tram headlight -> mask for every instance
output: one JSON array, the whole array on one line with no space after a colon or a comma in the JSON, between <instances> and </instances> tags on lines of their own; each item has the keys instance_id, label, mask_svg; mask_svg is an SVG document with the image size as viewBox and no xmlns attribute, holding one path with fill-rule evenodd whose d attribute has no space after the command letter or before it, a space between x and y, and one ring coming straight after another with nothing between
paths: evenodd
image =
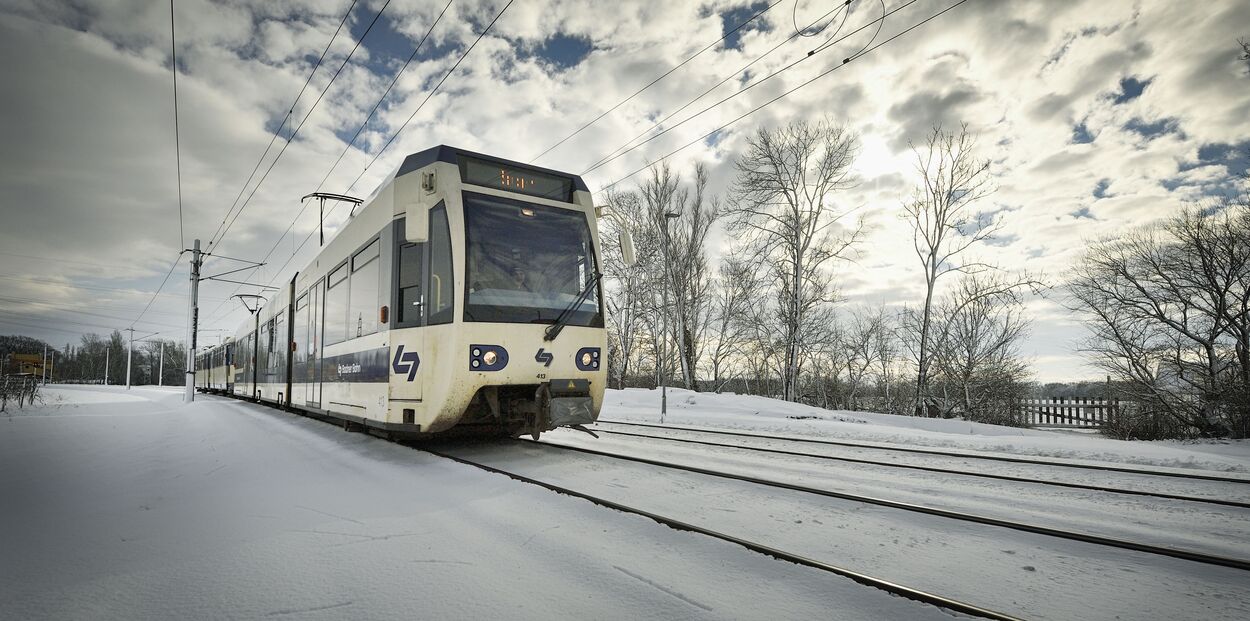
<instances>
[{"instance_id":1,"label":"tram headlight","mask_svg":"<svg viewBox=\"0 0 1250 621\"><path fill-rule=\"evenodd\" d=\"M469 348L470 371L500 371L508 365L509 360L508 351L499 345L479 344L472 344Z\"/></svg>"},{"instance_id":2,"label":"tram headlight","mask_svg":"<svg viewBox=\"0 0 1250 621\"><path fill-rule=\"evenodd\" d=\"M586 347L578 350L574 357L574 361L578 369L582 371L597 371L600 367L600 349L595 347Z\"/></svg>"}]
</instances>

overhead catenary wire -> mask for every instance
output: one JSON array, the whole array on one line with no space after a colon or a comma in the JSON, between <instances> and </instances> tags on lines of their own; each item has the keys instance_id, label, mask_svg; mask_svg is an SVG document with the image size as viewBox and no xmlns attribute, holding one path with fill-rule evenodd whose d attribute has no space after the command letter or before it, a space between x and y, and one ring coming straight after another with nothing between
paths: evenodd
<instances>
[{"instance_id":1,"label":"overhead catenary wire","mask_svg":"<svg viewBox=\"0 0 1250 621\"><path fill-rule=\"evenodd\" d=\"M368 170L380 157L403 131L417 114L440 89L445 82L455 71L476 46L490 31L515 0L509 0L494 18L483 30L434 87L427 94L425 98L379 150L356 178L342 194L348 194L363 177Z\"/></svg>"},{"instance_id":2,"label":"overhead catenary wire","mask_svg":"<svg viewBox=\"0 0 1250 621\"><path fill-rule=\"evenodd\" d=\"M395 75L391 83L390 83L338 157L322 179L314 192L320 191L343 158L349 151L374 115L397 83L399 79L417 55L454 0L448 0L446 5L432 23L414 49L412 53Z\"/></svg>"},{"instance_id":3,"label":"overhead catenary wire","mask_svg":"<svg viewBox=\"0 0 1250 621\"><path fill-rule=\"evenodd\" d=\"M685 144L671 151L655 161L615 180L601 189L601 191L609 190L625 180L648 169L652 166L667 159L691 146L708 138L739 121L804 87L824 77L887 44L963 4L969 0L960 0L955 3L899 32L871 47L863 50L856 56L846 58L843 62L809 79L756 107L738 116L726 123L692 141Z\"/></svg>"},{"instance_id":4,"label":"overhead catenary wire","mask_svg":"<svg viewBox=\"0 0 1250 621\"><path fill-rule=\"evenodd\" d=\"M135 290L130 288L93 286L42 278L0 274L0 279L26 283L45 284L57 287L90 291L115 292L131 295L145 296L152 295L154 292ZM156 292L157 296L183 297L178 294L163 292ZM222 298L201 296L202 299L218 300Z\"/></svg>"},{"instance_id":5,"label":"overhead catenary wire","mask_svg":"<svg viewBox=\"0 0 1250 621\"><path fill-rule=\"evenodd\" d=\"M797 12L801 0L795 0L792 10L792 22L796 36L807 38L818 36L824 32L833 21L833 19L817 30L810 32L807 31L814 27L817 21L801 29L798 23ZM843 18L838 28L831 36L835 36L845 24L850 12L849 8L853 0L845 0L842 4L831 11L843 11Z\"/></svg>"},{"instance_id":6,"label":"overhead catenary wire","mask_svg":"<svg viewBox=\"0 0 1250 621\"><path fill-rule=\"evenodd\" d=\"M362 178L368 170L380 157L410 123L416 115L437 92L482 39L487 35L512 4L514 0L509 0L482 31L468 48L463 52L450 69L444 74L440 80L427 94L425 98L399 128L395 130L390 137L346 190L342 194L348 194ZM307 235L304 239L292 252L286 261L274 272L274 276L268 281L267 286L272 284L312 237L315 230ZM213 320L217 319L216 314L224 305L224 301L212 311ZM327 214L331 216L338 207L340 203L335 203ZM281 237L278 243L271 249L270 254L281 244ZM293 227L294 221L287 230Z\"/></svg>"},{"instance_id":7,"label":"overhead catenary wire","mask_svg":"<svg viewBox=\"0 0 1250 621\"><path fill-rule=\"evenodd\" d=\"M344 14L337 27L297 95L292 101L280 125L274 132L266 148L257 161L252 171L240 190L218 227L210 239L208 246L210 248L237 205L243 194L254 178L261 165L294 112L295 107L327 55L329 50L359 0L354 0Z\"/></svg>"},{"instance_id":8,"label":"overhead catenary wire","mask_svg":"<svg viewBox=\"0 0 1250 621\"><path fill-rule=\"evenodd\" d=\"M673 67L627 97L614 105L532 158L535 163L550 152L563 144L637 96L690 62L694 59L721 42L776 6L783 0L777 0L739 24L716 40L711 42L694 54Z\"/></svg>"},{"instance_id":9,"label":"overhead catenary wire","mask_svg":"<svg viewBox=\"0 0 1250 621\"><path fill-rule=\"evenodd\" d=\"M163 288L168 281L173 272L181 260L184 253L180 252L173 262L159 286L147 303L144 308L130 325L131 328L140 321L160 294Z\"/></svg>"},{"instance_id":10,"label":"overhead catenary wire","mask_svg":"<svg viewBox=\"0 0 1250 621\"><path fill-rule=\"evenodd\" d=\"M385 91L375 104L344 149L324 176L313 193L320 192L324 185L343 158L350 149L396 84L409 65L419 52L430 35L454 0L449 0L443 9L432 23L405 63L395 75L392 81ZM262 263L268 260L281 244L287 234L291 231L298 220L312 203L308 202L302 205L300 209L274 244L262 259Z\"/></svg>"},{"instance_id":11,"label":"overhead catenary wire","mask_svg":"<svg viewBox=\"0 0 1250 621\"><path fill-rule=\"evenodd\" d=\"M220 243L249 204L259 189L317 107L333 84L359 48L369 33L379 20L392 0L387 0L370 24L357 40L351 51L347 56L318 96L316 100L285 142L271 163L237 211L218 237L216 243ZM213 244L210 240L208 250L212 249Z\"/></svg>"},{"instance_id":12,"label":"overhead catenary wire","mask_svg":"<svg viewBox=\"0 0 1250 621\"><path fill-rule=\"evenodd\" d=\"M629 147L636 141L665 123L727 82L739 76L756 64L800 35L796 32L756 57L750 62L727 74L719 81L660 120L654 123L644 131L640 132L580 173L580 175L585 175L599 167L611 158L615 158L620 151ZM846 5L842 5L829 11L809 24L808 28L824 20L835 12L841 10Z\"/></svg>"},{"instance_id":13,"label":"overhead catenary wire","mask_svg":"<svg viewBox=\"0 0 1250 621\"><path fill-rule=\"evenodd\" d=\"M178 72L176 50L174 0L170 0L171 63L171 70L173 86L173 110L175 135L176 179L179 220L180 248L185 248L183 211L181 185L179 110L177 86L177 76Z\"/></svg>"},{"instance_id":14,"label":"overhead catenary wire","mask_svg":"<svg viewBox=\"0 0 1250 621\"><path fill-rule=\"evenodd\" d=\"M880 27L888 17L919 1L909 0L889 11L883 11L881 16L840 37L829 42L761 78L755 80L731 94L713 103L638 143L600 161L580 174L584 175L618 159L665 135L725 103L742 95L813 57L817 53L845 40L869 28L874 24L879 24L878 29L873 39L880 35ZM865 52L866 46L858 52L845 58L842 64L844 65ZM701 98L706 92L695 99ZM636 136L632 141L641 136Z\"/></svg>"}]
</instances>

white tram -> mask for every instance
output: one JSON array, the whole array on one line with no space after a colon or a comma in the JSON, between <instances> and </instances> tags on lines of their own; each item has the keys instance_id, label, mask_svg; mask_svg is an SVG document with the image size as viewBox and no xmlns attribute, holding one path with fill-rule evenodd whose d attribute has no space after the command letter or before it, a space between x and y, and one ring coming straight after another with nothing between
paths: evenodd
<instances>
[{"instance_id":1,"label":"white tram","mask_svg":"<svg viewBox=\"0 0 1250 621\"><path fill-rule=\"evenodd\" d=\"M403 434L429 434L449 431L517 435L594 422L601 408L606 380L606 352L597 217L589 191L579 177L440 145L407 157L394 176L370 197L332 241L225 343L198 357L196 383L203 390L267 402L343 421L347 427Z\"/></svg>"}]
</instances>

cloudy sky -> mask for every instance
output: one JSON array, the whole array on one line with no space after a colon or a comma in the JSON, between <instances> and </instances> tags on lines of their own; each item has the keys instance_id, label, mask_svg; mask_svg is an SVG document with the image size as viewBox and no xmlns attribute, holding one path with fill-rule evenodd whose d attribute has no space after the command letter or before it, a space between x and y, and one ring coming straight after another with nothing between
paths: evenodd
<instances>
[{"instance_id":1,"label":"cloudy sky","mask_svg":"<svg viewBox=\"0 0 1250 621\"><path fill-rule=\"evenodd\" d=\"M0 0L0 55L6 66L0 98L0 333L23 333L57 343L77 342L79 334L128 327L152 297L178 254L193 239L216 240L206 274L242 266L220 256L267 261L270 265L240 275L261 283L287 279L315 250L316 214L300 211L299 197L317 189L366 195L409 153L442 143L579 173L724 79L718 88L665 123L666 128L798 60L790 69L586 175L593 191L693 142L668 160L681 172L707 162L715 191L725 191L734 158L750 131L794 118L828 118L859 132L858 187L834 200L862 214L870 228L858 262L837 268L849 304L896 305L917 300L923 287L898 206L915 182L909 145L935 125L969 124L992 168L997 191L981 205L1003 216L1003 233L976 255L1006 268L1037 270L1058 284L1087 241L1159 219L1187 204L1243 189L1250 138L1250 67L1239 56L1238 38L1250 39L1250 3L1236 0L1194 3L1101 0L1037 2L969 1L700 141L719 126L834 67L872 43L876 26L843 37L891 10L874 43L880 43L959 0L855 2L832 46L834 26L815 36L791 36L838 4L808 0L753 3L730 0L578 2L515 0L423 108L417 107L505 5L507 0L453 0L358 138L358 129L448 3L439 0L175 0L181 171L181 218L176 170L169 3L144 0ZM1040 381L1092 376L1073 349L1082 332L1054 296L1029 302L1034 327L1026 349ZM187 265L184 260L135 330L184 338ZM201 290L202 344L233 330L245 315L229 283L206 283ZM767 7L766 13L544 156L544 150ZM346 14L347 19L306 88L304 83ZM337 211L327 219L332 230L347 216ZM719 233L720 249L733 242Z\"/></svg>"}]
</instances>

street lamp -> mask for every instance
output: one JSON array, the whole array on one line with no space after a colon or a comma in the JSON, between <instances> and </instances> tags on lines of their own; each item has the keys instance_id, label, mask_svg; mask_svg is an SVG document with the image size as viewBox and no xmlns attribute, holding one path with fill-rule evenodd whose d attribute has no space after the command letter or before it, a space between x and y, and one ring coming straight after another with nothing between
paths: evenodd
<instances>
[{"instance_id":1,"label":"street lamp","mask_svg":"<svg viewBox=\"0 0 1250 621\"><path fill-rule=\"evenodd\" d=\"M668 220L681 217L679 213L671 212L663 213L662 227L663 239L662 243L663 263L662 301L661 324L661 348L659 365L660 369L660 378L662 398L660 423L664 425L667 408L667 397L666 390L667 386L665 362L667 355L667 328L669 264L668 253L669 240L668 229Z\"/></svg>"}]
</instances>

